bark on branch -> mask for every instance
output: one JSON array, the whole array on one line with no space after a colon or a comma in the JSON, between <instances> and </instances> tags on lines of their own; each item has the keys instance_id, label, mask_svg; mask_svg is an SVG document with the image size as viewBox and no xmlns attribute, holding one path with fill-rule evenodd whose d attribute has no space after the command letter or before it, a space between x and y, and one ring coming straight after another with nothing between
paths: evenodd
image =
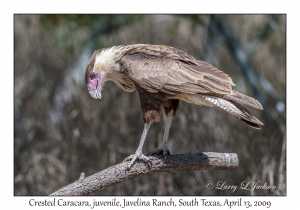
<instances>
[{"instance_id":1,"label":"bark on branch","mask_svg":"<svg viewBox=\"0 0 300 210\"><path fill-rule=\"evenodd\" d=\"M137 177L147 175L156 172L186 172L196 170L235 170L238 166L238 158L236 153L223 153L206 152L202 153L184 154L166 156L166 161L163 155L159 156L149 156L152 164L151 167L146 163L138 160L130 169L127 169L130 161L123 162L92 175L88 177L84 177L84 173L80 174L80 179L58 190L50 195L53 196L61 196L63 195L68 196L72 195L76 196L83 195L89 195L94 192L104 189L129 179L132 179Z\"/></svg>"}]
</instances>

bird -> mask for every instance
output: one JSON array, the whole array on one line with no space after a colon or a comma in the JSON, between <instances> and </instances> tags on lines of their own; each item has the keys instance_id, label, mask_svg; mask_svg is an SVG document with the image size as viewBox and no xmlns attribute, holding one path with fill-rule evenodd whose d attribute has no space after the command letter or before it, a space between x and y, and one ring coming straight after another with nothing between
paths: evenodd
<instances>
[{"instance_id":1,"label":"bird","mask_svg":"<svg viewBox=\"0 0 300 210\"><path fill-rule=\"evenodd\" d=\"M173 116L175 116L179 109L180 101L184 101L192 104L208 106L216 106L230 113L246 124L246 125L255 129L259 129L264 125L261 121L251 114L245 106L248 106L260 110L264 109L258 100L238 92L231 88L235 85L230 77L222 71L204 61L197 59L183 51L170 46L162 45L138 44L132 45L122 45L96 50L93 54L86 68L85 79L88 91L91 96L96 99L101 99L103 86L108 81L112 81L121 89L127 92L132 92L137 90L139 96L144 127L138 147L134 154L125 159L130 161L129 168L138 160L146 162L151 162L148 155L158 155L163 154L166 158L170 153L167 147L169 132ZM147 154L147 156L143 155L142 150L147 134L151 124L160 120L160 110L164 110L166 118L163 139L159 148Z\"/></svg>"}]
</instances>

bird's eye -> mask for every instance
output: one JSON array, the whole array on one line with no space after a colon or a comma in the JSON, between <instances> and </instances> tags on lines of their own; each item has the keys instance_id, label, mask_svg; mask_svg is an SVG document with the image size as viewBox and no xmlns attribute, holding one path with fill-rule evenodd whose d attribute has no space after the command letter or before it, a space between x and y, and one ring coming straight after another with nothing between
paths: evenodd
<instances>
[{"instance_id":1,"label":"bird's eye","mask_svg":"<svg viewBox=\"0 0 300 210\"><path fill-rule=\"evenodd\" d=\"M96 75L94 74L96 73L92 72L90 74L90 79L94 79Z\"/></svg>"}]
</instances>

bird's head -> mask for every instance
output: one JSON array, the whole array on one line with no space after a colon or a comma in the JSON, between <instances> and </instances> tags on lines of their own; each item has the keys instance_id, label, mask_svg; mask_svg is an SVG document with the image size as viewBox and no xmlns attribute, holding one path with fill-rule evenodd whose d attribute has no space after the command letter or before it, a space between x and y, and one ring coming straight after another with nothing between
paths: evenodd
<instances>
[{"instance_id":1,"label":"bird's head","mask_svg":"<svg viewBox=\"0 0 300 210\"><path fill-rule=\"evenodd\" d=\"M101 99L102 96L101 93L103 87L105 82L109 80L112 80L112 75L114 75L114 72L119 71L120 67L117 61L118 57L118 52L119 52L118 48L107 48L109 49L96 50L93 54L86 69L86 73L85 77L86 83L89 93L93 98L97 99Z\"/></svg>"},{"instance_id":2,"label":"bird's head","mask_svg":"<svg viewBox=\"0 0 300 210\"><path fill-rule=\"evenodd\" d=\"M92 56L87 66L86 70L85 79L88 91L91 96L96 99L101 99L102 95L101 96L101 92L103 85L103 77L104 77L103 73L101 73L100 69L97 69L95 65L97 55L101 53L100 51L95 51Z\"/></svg>"}]
</instances>

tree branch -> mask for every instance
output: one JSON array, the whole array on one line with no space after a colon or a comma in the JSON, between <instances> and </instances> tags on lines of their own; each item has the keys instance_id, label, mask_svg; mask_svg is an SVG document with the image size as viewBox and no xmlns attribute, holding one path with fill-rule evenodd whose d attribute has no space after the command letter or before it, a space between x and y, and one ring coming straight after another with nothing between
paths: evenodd
<instances>
[{"instance_id":1,"label":"tree branch","mask_svg":"<svg viewBox=\"0 0 300 210\"><path fill-rule=\"evenodd\" d=\"M111 186L127 180L157 172L186 172L196 170L235 170L238 166L238 158L236 153L222 153L207 152L203 153L183 154L167 156L166 161L163 155L157 156L150 156L151 166L146 163L138 160L129 170L127 169L130 163L130 161L123 162L118 164L85 178L82 172L78 180L58 190L50 195L53 196L59 196L64 195L68 196L73 195L77 196L82 195L88 195L94 192L105 189Z\"/></svg>"}]
</instances>

